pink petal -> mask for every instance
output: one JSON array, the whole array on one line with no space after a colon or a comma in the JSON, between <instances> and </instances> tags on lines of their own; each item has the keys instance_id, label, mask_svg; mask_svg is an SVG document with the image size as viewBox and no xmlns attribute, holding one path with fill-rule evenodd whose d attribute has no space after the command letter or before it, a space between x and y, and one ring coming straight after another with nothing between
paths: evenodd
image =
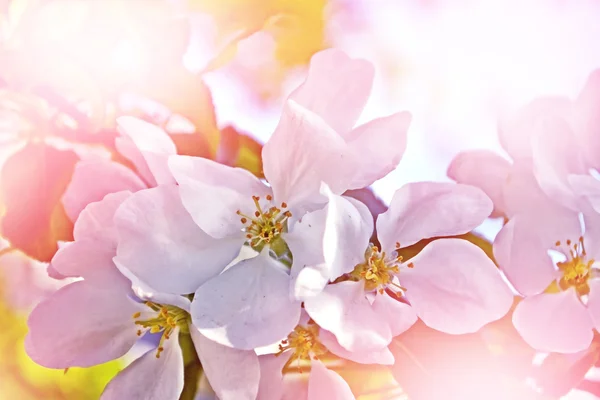
<instances>
[{"instance_id":1,"label":"pink petal","mask_svg":"<svg viewBox=\"0 0 600 400\"><path fill-rule=\"evenodd\" d=\"M164 342L164 349L159 358L156 358L156 350L151 350L136 360L116 376L106 387L100 400L157 400L178 399L183 389L184 383L184 361L178 338L177 332Z\"/></svg>"},{"instance_id":2,"label":"pink petal","mask_svg":"<svg viewBox=\"0 0 600 400\"><path fill-rule=\"evenodd\" d=\"M412 261L415 267L402 269L399 275L401 285L407 288L406 295L418 316L430 327L450 334L462 334L476 331L489 322L499 319L507 313L513 302L513 295L494 264L481 249L465 240L459 239L441 239L430 242Z\"/></svg>"},{"instance_id":3,"label":"pink petal","mask_svg":"<svg viewBox=\"0 0 600 400\"><path fill-rule=\"evenodd\" d=\"M516 163L511 171L505 187L504 200L506 215L510 218L517 216L522 219L526 219L530 227L545 245L549 247L553 246L556 241L563 241L567 239L576 240L581 234L581 228L578 213L559 204L541 191L532 173L530 165L526 163Z\"/></svg>"},{"instance_id":4,"label":"pink petal","mask_svg":"<svg viewBox=\"0 0 600 400\"><path fill-rule=\"evenodd\" d=\"M594 326L597 331L600 327L600 279L591 279L589 282L590 292L588 298L587 304L587 308Z\"/></svg>"},{"instance_id":5,"label":"pink petal","mask_svg":"<svg viewBox=\"0 0 600 400\"><path fill-rule=\"evenodd\" d=\"M97 160L93 161L82 161L77 164L70 183L63 196L62 200L65 210L71 221L76 221L80 213L88 204L102 200L107 194L123 191L129 191L134 192L142 189L146 187L144 183L133 171L121 164L107 160Z\"/></svg>"},{"instance_id":6,"label":"pink petal","mask_svg":"<svg viewBox=\"0 0 600 400\"><path fill-rule=\"evenodd\" d=\"M596 262L600 262L600 214L596 213L591 213L584 216L585 232L583 236L584 244L586 252L587 260L595 260ZM600 265L599 263L594 266Z\"/></svg>"},{"instance_id":7,"label":"pink petal","mask_svg":"<svg viewBox=\"0 0 600 400\"><path fill-rule=\"evenodd\" d=\"M377 227L378 237L384 250L389 251L395 248L398 241L404 247L411 245L422 239L443 236L449 236L467 233L482 223L491 214L493 207L492 202L480 189L467 185L446 183L420 182L405 185L395 192L388 211L379 215L377 221Z\"/></svg>"},{"instance_id":8,"label":"pink petal","mask_svg":"<svg viewBox=\"0 0 600 400\"><path fill-rule=\"evenodd\" d=\"M118 152L133 164L137 173L143 180L148 187L153 187L157 186L157 182L149 168L141 152L135 144L129 137L120 136L115 139L115 146Z\"/></svg>"},{"instance_id":9,"label":"pink petal","mask_svg":"<svg viewBox=\"0 0 600 400\"><path fill-rule=\"evenodd\" d=\"M287 336L294 328L298 322L301 310L299 302L291 300L289 290L290 278L286 267L269 256L265 249L259 256L242 261L206 283L197 290L192 305L192 315L194 324L204 336L221 344L240 349L251 349L272 344Z\"/></svg>"},{"instance_id":10,"label":"pink petal","mask_svg":"<svg viewBox=\"0 0 600 400\"><path fill-rule=\"evenodd\" d=\"M272 136L263 147L262 154L265 175L273 190L276 201L285 201L293 207L301 207L307 204L323 203L324 199L320 194L321 182L325 182L335 194L341 194L346 190L352 177L347 173L353 169L346 144L342 138L318 116L290 99L285 105L281 119Z\"/></svg>"},{"instance_id":11,"label":"pink petal","mask_svg":"<svg viewBox=\"0 0 600 400\"><path fill-rule=\"evenodd\" d=\"M350 351L361 351L373 349L379 349L386 346L391 342L392 334L390 326L385 316L378 314L365 295L363 282L344 281L339 283L328 285L320 295L304 299L304 308L309 315L320 327L333 333L341 346Z\"/></svg>"},{"instance_id":12,"label":"pink petal","mask_svg":"<svg viewBox=\"0 0 600 400\"><path fill-rule=\"evenodd\" d=\"M209 279L221 272L239 253L244 240L215 239L202 231L194 222L182 204L177 186L173 185L163 185L158 187L137 192L122 204L115 216L115 221L119 239L115 261L121 267L126 268L141 280L158 291L176 294L186 294L193 293Z\"/></svg>"},{"instance_id":13,"label":"pink petal","mask_svg":"<svg viewBox=\"0 0 600 400\"><path fill-rule=\"evenodd\" d=\"M580 302L573 288L563 292L549 294L545 293L526 298L518 304L513 314L513 324L524 340L531 346L541 351L568 353L573 353L588 349L593 337L593 328L591 319L584 305Z\"/></svg>"},{"instance_id":14,"label":"pink petal","mask_svg":"<svg viewBox=\"0 0 600 400\"><path fill-rule=\"evenodd\" d=\"M241 236L240 232L242 227L239 215L235 212L239 210L248 215L252 215L256 209L251 196L264 196L269 193L269 189L248 171L240 168L234 168L219 164L213 161L198 157L180 156L172 156L169 161L170 170L179 184L181 198L184 206L201 229L215 238L222 238L233 235Z\"/></svg>"},{"instance_id":15,"label":"pink petal","mask_svg":"<svg viewBox=\"0 0 600 400\"><path fill-rule=\"evenodd\" d=\"M399 112L389 116L373 120L356 128L345 138L350 149L355 154L355 170L353 179L349 186L350 189L357 189L366 187L385 176L397 167L404 153L406 147L407 133L412 117L408 112Z\"/></svg>"},{"instance_id":16,"label":"pink petal","mask_svg":"<svg viewBox=\"0 0 600 400\"><path fill-rule=\"evenodd\" d=\"M590 175L580 175L572 174L567 177L568 182L575 195L585 198L596 213L600 213L600 181Z\"/></svg>"},{"instance_id":17,"label":"pink petal","mask_svg":"<svg viewBox=\"0 0 600 400\"><path fill-rule=\"evenodd\" d=\"M124 288L131 287L131 283L121 274L112 261L116 251L113 244L87 238L66 244L60 248L51 261L51 267L64 277L82 277L92 284L101 287L118 285L122 285Z\"/></svg>"},{"instance_id":18,"label":"pink petal","mask_svg":"<svg viewBox=\"0 0 600 400\"><path fill-rule=\"evenodd\" d=\"M192 326L190 328L191 336L199 356L203 369L213 389L220 400L254 400L257 396L261 371L258 357L253 350L239 350L221 345L205 337Z\"/></svg>"},{"instance_id":19,"label":"pink petal","mask_svg":"<svg viewBox=\"0 0 600 400\"><path fill-rule=\"evenodd\" d=\"M81 213L75 224L73 234L76 241L84 239L95 240L116 246L117 237L113 219L116 211L121 205L133 193L126 191L106 195L102 200L88 205Z\"/></svg>"},{"instance_id":20,"label":"pink petal","mask_svg":"<svg viewBox=\"0 0 600 400\"><path fill-rule=\"evenodd\" d=\"M600 167L600 137L598 134L600 127L600 117L598 114L598 104L600 104L600 70L595 70L590 75L583 89L577 99L574 107L575 121L574 130L580 143L586 144L582 148L585 157L590 166L599 169Z\"/></svg>"},{"instance_id":21,"label":"pink petal","mask_svg":"<svg viewBox=\"0 0 600 400\"><path fill-rule=\"evenodd\" d=\"M364 261L364 253L369 245L369 241L373 231L373 219L367 206L357 200L340 196L333 196L330 192L327 208L327 217L323 239L323 248L324 260L330 270L330 280L334 280L343 274L351 272L356 265Z\"/></svg>"},{"instance_id":22,"label":"pink petal","mask_svg":"<svg viewBox=\"0 0 600 400\"><path fill-rule=\"evenodd\" d=\"M578 146L573 144L573 133L567 122L559 118L549 118L539 125L532 138L532 151L535 175L541 189L552 199L574 210L578 210L577 199L567 180L568 174L579 174L586 173L587 169L583 161L583 155Z\"/></svg>"},{"instance_id":23,"label":"pink petal","mask_svg":"<svg viewBox=\"0 0 600 400\"><path fill-rule=\"evenodd\" d=\"M125 116L117 118L117 122L120 133L131 139L142 155L157 184L165 184L174 183L174 179L168 168L167 162L170 155L176 154L176 149L175 145L167 133L157 126L137 118Z\"/></svg>"},{"instance_id":24,"label":"pink petal","mask_svg":"<svg viewBox=\"0 0 600 400\"><path fill-rule=\"evenodd\" d=\"M322 362L317 360L312 360L311 365L311 370L308 387L308 400L319 400L323 399L334 400L354 400L355 398L350 388L344 379L335 372L328 370Z\"/></svg>"},{"instance_id":25,"label":"pink petal","mask_svg":"<svg viewBox=\"0 0 600 400\"><path fill-rule=\"evenodd\" d=\"M319 333L319 341L333 354L337 356L357 363L366 364L371 364L390 365L394 364L394 356L386 345L380 349L374 349L365 351L351 352L340 345L335 337L331 332L321 329Z\"/></svg>"},{"instance_id":26,"label":"pink petal","mask_svg":"<svg viewBox=\"0 0 600 400\"><path fill-rule=\"evenodd\" d=\"M359 59L352 59L343 52L337 49L328 49L316 53L311 59L309 71L306 81L291 94L290 98L305 108L319 115L330 126L341 135L350 131L358 119L368 99L374 79L374 68L368 61Z\"/></svg>"},{"instance_id":27,"label":"pink petal","mask_svg":"<svg viewBox=\"0 0 600 400\"><path fill-rule=\"evenodd\" d=\"M364 260L364 253L367 248L373 229L373 220L369 209L361 202L352 198L333 195L334 194L327 190L329 202L325 208L306 214L290 228L290 232L285 235L285 239L294 257L292 269L292 277L297 277L305 267L314 267L318 273L328 280L333 280L345 273L351 272L356 265Z\"/></svg>"},{"instance_id":28,"label":"pink petal","mask_svg":"<svg viewBox=\"0 0 600 400\"><path fill-rule=\"evenodd\" d=\"M504 213L503 194L504 186L508 176L511 166L507 160L496 153L488 150L474 150L460 153L454 158L449 167L447 173L449 177L459 183L475 186L483 190L488 197L494 202L494 210L491 217L499 217Z\"/></svg>"},{"instance_id":29,"label":"pink petal","mask_svg":"<svg viewBox=\"0 0 600 400\"><path fill-rule=\"evenodd\" d=\"M571 103L569 99L561 97L546 97L536 99L522 109L515 115L509 117L502 120L499 129L499 136L501 144L504 148L514 160L527 158L531 157L531 138L532 134L536 129L539 123L549 116L563 117L568 119L571 112Z\"/></svg>"},{"instance_id":30,"label":"pink petal","mask_svg":"<svg viewBox=\"0 0 600 400\"><path fill-rule=\"evenodd\" d=\"M377 294L373 303L373 309L379 316L387 321L391 328L392 336L397 336L409 329L417 320L418 318L413 308L409 305L399 301L385 293L383 294Z\"/></svg>"},{"instance_id":31,"label":"pink petal","mask_svg":"<svg viewBox=\"0 0 600 400\"><path fill-rule=\"evenodd\" d=\"M31 313L28 320L29 332L26 342L26 348L29 356L39 364L49 368L87 367L103 363L120 357L126 353L138 339L137 332L138 326L134 324L133 313L143 310L143 305L133 302L120 287L101 289L84 281L78 281L62 288L40 303Z\"/></svg>"},{"instance_id":32,"label":"pink petal","mask_svg":"<svg viewBox=\"0 0 600 400\"><path fill-rule=\"evenodd\" d=\"M557 272L551 259L547 253L549 246L545 245L535 230L530 229L535 226L523 216L519 216L510 220L501 230L496 237L493 246L493 251L496 261L513 286L522 294L528 296L543 292L553 280L557 278Z\"/></svg>"},{"instance_id":33,"label":"pink petal","mask_svg":"<svg viewBox=\"0 0 600 400\"><path fill-rule=\"evenodd\" d=\"M282 370L292 354L290 351L277 356L272 354L264 355L259 357L260 371L260 378L257 400L282 400L284 392L284 384Z\"/></svg>"}]
</instances>

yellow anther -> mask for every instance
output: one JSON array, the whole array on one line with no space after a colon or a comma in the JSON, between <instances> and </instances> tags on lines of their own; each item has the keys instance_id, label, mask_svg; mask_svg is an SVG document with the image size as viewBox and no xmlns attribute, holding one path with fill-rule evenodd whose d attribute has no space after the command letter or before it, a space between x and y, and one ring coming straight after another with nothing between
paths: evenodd
<instances>
[{"instance_id":1,"label":"yellow anther","mask_svg":"<svg viewBox=\"0 0 600 400\"><path fill-rule=\"evenodd\" d=\"M587 258L583 237L579 237L578 241L574 245L570 239L566 241L568 248L559 248L558 250L565 254L567 259L556 264L562 275L558 282L560 288L566 290L570 288L574 288L580 296L589 294L590 289L589 284L590 275L595 260ZM557 240L557 247L561 245Z\"/></svg>"},{"instance_id":2,"label":"yellow anther","mask_svg":"<svg viewBox=\"0 0 600 400\"><path fill-rule=\"evenodd\" d=\"M309 361L318 357L328 352L328 350L322 345L318 339L319 329L318 325L309 323L307 326L298 325L293 332L288 335L287 339L283 340L279 346L279 351L276 356L288 351L293 351L292 355L286 364L285 368L295 362L297 362L297 366L300 372L302 372L300 363L303 361Z\"/></svg>"},{"instance_id":3,"label":"yellow anther","mask_svg":"<svg viewBox=\"0 0 600 400\"><path fill-rule=\"evenodd\" d=\"M173 332L178 328L186 329L190 321L190 316L186 311L174 306L166 305L162 305L148 301L144 303L151 310L143 316L150 314L150 318L141 320L137 318L142 317L142 312L137 312L134 314L135 322L141 329L136 330L139 337L145 332L149 332L153 334L162 333L158 346L156 356L159 359L160 353L164 350L163 343L170 338Z\"/></svg>"},{"instance_id":4,"label":"yellow anther","mask_svg":"<svg viewBox=\"0 0 600 400\"><path fill-rule=\"evenodd\" d=\"M380 252L376 246L370 245L365 254L365 262L358 264L350 274L353 279L358 281L363 280L365 283L365 291L377 291L382 294L388 286L394 291L398 290L405 291L406 289L393 282L394 276L400 272L399 267L403 257L396 254L395 250L390 257L384 252ZM412 267L412 262L407 266Z\"/></svg>"},{"instance_id":5,"label":"yellow anther","mask_svg":"<svg viewBox=\"0 0 600 400\"><path fill-rule=\"evenodd\" d=\"M282 209L270 204L264 206L260 204L260 196L251 196L256 209L251 216L245 215L241 211L237 211L238 215L242 216L241 221L245 226L244 230L249 244L256 249L260 250L264 246L273 242L284 232L287 226L287 220L293 215L288 211L282 211ZM270 203L273 199L272 195L268 195L264 198ZM283 203L282 208L287 207L287 204Z\"/></svg>"}]
</instances>

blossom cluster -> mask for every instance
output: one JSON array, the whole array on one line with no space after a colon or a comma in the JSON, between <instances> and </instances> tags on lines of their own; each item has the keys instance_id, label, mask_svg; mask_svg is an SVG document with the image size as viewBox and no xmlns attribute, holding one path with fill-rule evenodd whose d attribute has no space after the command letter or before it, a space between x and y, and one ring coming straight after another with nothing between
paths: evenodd
<instances>
[{"instance_id":1,"label":"blossom cluster","mask_svg":"<svg viewBox=\"0 0 600 400\"><path fill-rule=\"evenodd\" d=\"M493 252L496 260L505 275L523 298L516 307L512 317L515 327L525 341L534 348L546 352L574 353L587 349L592 341L595 329L600 328L600 281L598 277L600 205L600 121L597 110L600 103L600 70L591 75L582 91L575 100L558 97L538 98L517 113L506 118L500 122L499 136L502 145L510 157L510 161L494 153L480 150L461 153L453 161L447 173L457 181L477 186L484 190L494 202L494 215L504 217L505 223L493 243Z\"/></svg>"},{"instance_id":2,"label":"blossom cluster","mask_svg":"<svg viewBox=\"0 0 600 400\"><path fill-rule=\"evenodd\" d=\"M507 314L515 298L497 266L478 246L456 236L470 232L491 215L507 215L508 221L493 246L498 263L519 292L528 296L515 311L515 325L532 344L551 326L550 318L533 328L531 314L553 306L552 318L570 318L565 324L582 323L581 337L570 338L571 345L553 350L575 351L591 340L591 324L585 307L573 305L584 296L593 316L594 284L589 279L591 264L590 234L570 236L572 231L551 231L555 223L564 229L571 224L570 214L548 219L549 205L542 205L541 193L525 193L534 186L527 179L549 184L543 187L568 203L563 209L587 204L590 213L600 210L598 185L568 169L569 163L555 164L552 152L563 144L540 138L547 148L534 147L535 168L486 156L466 154L456 159L449 173L461 183L417 182L398 188L387 210L374 218L366 205L344 193L367 187L396 168L404 152L411 115L403 111L356 126L370 93L374 75L373 65L330 48L313 56L306 80L287 98L280 121L262 152L263 180L245 170L226 166L204 158L178 155L170 137L157 126L132 117L120 117L117 150L135 166L135 171L115 162L102 159L79 162L63 200L68 216L75 222L73 242L62 244L48 268L52 276L78 278L41 302L30 315L26 349L31 358L43 366L62 369L100 364L123 356L144 336L154 336L156 347L135 360L106 386L102 399L178 399L184 387L185 353L181 342L190 337L206 377L219 399L355 399L347 382L328 366L329 355L361 364L393 365L395 358L387 346L420 318L428 327L452 334L471 333ZM501 187L470 164L482 160L498 163L498 181L510 173L516 176ZM535 251L549 248L541 238L549 233L556 248L566 250L567 259L554 266ZM564 179L588 193L589 204L574 201ZM413 258L403 257L404 249L426 239L432 239ZM290 381L288 371L310 371L306 386ZM557 282L554 295L540 294L553 279ZM554 345L563 325L544 338ZM525 128L515 123L511 131Z\"/></svg>"}]
</instances>

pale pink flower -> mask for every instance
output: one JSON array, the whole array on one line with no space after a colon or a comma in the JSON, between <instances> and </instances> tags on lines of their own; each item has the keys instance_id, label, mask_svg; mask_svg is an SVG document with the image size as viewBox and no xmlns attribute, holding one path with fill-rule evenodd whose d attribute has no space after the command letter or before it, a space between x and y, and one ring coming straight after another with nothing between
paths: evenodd
<instances>
[{"instance_id":1,"label":"pale pink flower","mask_svg":"<svg viewBox=\"0 0 600 400\"><path fill-rule=\"evenodd\" d=\"M297 324L301 304L289 295L289 269L269 256L268 251L285 249L286 242L296 235L292 223L302 217L305 212L323 207L328 199L320 193L322 183L327 184L335 194L340 194L349 189L361 188L382 177L397 165L403 153L410 114L399 113L353 128L368 97L373 77L372 66L365 61L353 60L338 50L328 50L314 55L306 82L291 95L284 108L280 122L262 152L264 171L268 185L244 170L221 165L207 159L173 155L169 160L170 169L178 184L183 205L200 229L225 243L237 243L237 246L207 246L207 259L232 261L245 243L261 253L257 258L241 262L201 285L195 293L192 309L195 323L205 335L223 344L248 349L267 345L286 335ZM161 290L168 280L144 267L133 272L142 280ZM178 265L163 265L164 274L176 274L185 277ZM301 252L322 252L322 243L313 248L303 248ZM184 267L193 261L181 262Z\"/></svg>"},{"instance_id":2,"label":"pale pink flower","mask_svg":"<svg viewBox=\"0 0 600 400\"><path fill-rule=\"evenodd\" d=\"M117 121L120 134L115 140L117 150L135 166L137 173L124 165L111 160L98 158L80 161L76 166L72 179L63 196L62 200L66 213L72 221L76 221L79 214L88 204L102 200L106 194L127 190L133 192L160 184L175 183L167 167L167 159L169 155L176 154L176 149L174 144L167 133L157 126L133 117L120 117Z\"/></svg>"},{"instance_id":3,"label":"pale pink flower","mask_svg":"<svg viewBox=\"0 0 600 400\"><path fill-rule=\"evenodd\" d=\"M319 358L330 353L340 358L363 364L375 364L392 365L395 359L387 347L377 351L361 352L350 352L338 344L333 334L321 328L303 312L300 322L288 336L280 344L278 353L259 356L261 372L260 382L257 400L314 400L327 399L354 400L355 398L346 381L334 371L328 369L324 362ZM308 382L298 379L300 373L305 373L309 370Z\"/></svg>"},{"instance_id":4,"label":"pale pink flower","mask_svg":"<svg viewBox=\"0 0 600 400\"><path fill-rule=\"evenodd\" d=\"M525 297L517 306L513 315L513 323L525 341L533 347L542 351L570 353L585 350L591 343L594 328L600 320L600 284L596 262L600 240L598 225L600 220L598 215L584 217L585 226L581 226L579 213L566 209L554 214L545 211L549 209L540 201L538 211L532 210L514 216L502 229L494 241L494 256L505 274L517 290Z\"/></svg>"},{"instance_id":5,"label":"pale pink flower","mask_svg":"<svg viewBox=\"0 0 600 400\"><path fill-rule=\"evenodd\" d=\"M499 129L500 142L513 161L513 165L506 159L490 151L479 150L463 152L454 159L448 170L448 175L456 181L477 186L483 189L494 202L495 207L494 216L504 215L510 218L515 212L507 204L505 187L518 175L523 175L524 171L532 174L536 181L535 185L556 203L576 211L590 212L590 205L582 200L590 190L595 197L599 191L596 181L587 173L591 169L598 169L600 165L600 137L597 133L600 128L600 119L596 110L600 102L600 71L594 71L579 96L573 100L561 97L549 97L536 99L517 113L502 120ZM528 196L523 196L516 203L527 201ZM514 198L515 192L507 194Z\"/></svg>"},{"instance_id":6,"label":"pale pink flower","mask_svg":"<svg viewBox=\"0 0 600 400\"><path fill-rule=\"evenodd\" d=\"M112 219L118 207L131 196L130 191L106 195L102 201L89 204L80 214L74 229L75 241L61 248L52 260L53 267L60 275L84 278L65 286L37 305L29 317L29 332L26 339L27 354L40 365L51 368L87 367L122 357L147 331L161 335L157 349L148 352L133 362L108 384L101 399L140 398L162 400L178 400L184 385L183 356L178 337L180 331L189 332L211 384L221 399L254 399L258 390L259 364L255 353L224 347L202 336L192 325L189 313L190 301L183 296L155 293L145 294L141 300L131 288L133 284L121 274L112 261L117 247L117 233ZM149 300L142 302L148 296Z\"/></svg>"},{"instance_id":7,"label":"pale pink flower","mask_svg":"<svg viewBox=\"0 0 600 400\"><path fill-rule=\"evenodd\" d=\"M325 253L320 262L310 264L299 273L296 283L296 293L303 298L306 311L321 327L333 333L341 346L350 351L361 351L386 347L395 336L409 328L419 316L430 327L453 334L474 332L484 325L505 315L512 303L513 296L493 263L480 248L462 239L438 239L428 244L418 255L407 261L398 256L398 249L414 244L422 239L463 234L478 226L491 212L492 204L481 190L471 186L424 182L405 185L396 192L387 211L378 216L376 229L380 247L368 243L373 228L372 223L364 223L366 235L356 234L356 219L340 219L338 225L320 226L310 219L312 213L305 216L299 225L313 232L302 237L324 237ZM365 220L370 220L365 205L341 197L329 201L328 207L349 208L351 201ZM292 253L296 244L291 242Z\"/></svg>"}]
</instances>

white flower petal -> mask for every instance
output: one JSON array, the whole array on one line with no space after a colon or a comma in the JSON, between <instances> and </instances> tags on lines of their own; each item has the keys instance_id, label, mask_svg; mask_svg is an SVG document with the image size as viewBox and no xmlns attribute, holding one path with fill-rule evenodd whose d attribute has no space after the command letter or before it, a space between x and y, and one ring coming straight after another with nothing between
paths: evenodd
<instances>
[{"instance_id":1,"label":"white flower petal","mask_svg":"<svg viewBox=\"0 0 600 400\"><path fill-rule=\"evenodd\" d=\"M312 360L311 365L311 371L309 379L308 392L308 400L320 400L324 399L333 400L354 400L355 398L350 388L343 378L333 371L328 370L323 363L317 360Z\"/></svg>"},{"instance_id":2,"label":"white flower petal","mask_svg":"<svg viewBox=\"0 0 600 400\"><path fill-rule=\"evenodd\" d=\"M213 161L198 157L180 156L172 156L169 160L169 166L173 175L179 184L181 198L184 206L201 229L215 238L222 238L233 235L244 236L240 233L243 226L240 221L240 216L235 213L239 210L248 215L254 215L255 208L251 196L266 196L269 192L269 188L247 171L240 168L234 168L219 164Z\"/></svg>"},{"instance_id":3,"label":"white flower petal","mask_svg":"<svg viewBox=\"0 0 600 400\"><path fill-rule=\"evenodd\" d=\"M63 287L43 301L32 312L28 319L29 332L26 342L26 348L29 356L39 364L49 368L87 367L103 363L120 357L126 353L138 339L137 332L138 326L134 324L133 313L143 310L144 306L135 302L129 298L127 293L118 286L101 289L84 281L78 281Z\"/></svg>"},{"instance_id":4,"label":"white flower petal","mask_svg":"<svg viewBox=\"0 0 600 400\"><path fill-rule=\"evenodd\" d=\"M334 334L341 346L350 351L361 351L373 349L379 349L386 346L391 342L392 333L385 316L379 316L365 296L364 289L364 282L345 281L327 286L319 295L305 299L304 306L305 310L318 325Z\"/></svg>"},{"instance_id":5,"label":"white flower petal","mask_svg":"<svg viewBox=\"0 0 600 400\"><path fill-rule=\"evenodd\" d=\"M285 266L269 256L265 250L254 258L242 261L206 283L197 290L192 305L192 315L194 324L204 336L224 345L241 349L251 349L271 344L287 336L295 328L300 316L300 303L292 300L290 294L290 278Z\"/></svg>"},{"instance_id":6,"label":"white flower petal","mask_svg":"<svg viewBox=\"0 0 600 400\"><path fill-rule=\"evenodd\" d=\"M395 193L387 211L378 216L376 227L383 251L390 251L395 248L397 242L403 247L411 245L422 239L443 236L449 236L467 233L482 223L492 213L493 205L490 199L478 188L466 185L447 183L420 182L406 184Z\"/></svg>"},{"instance_id":7,"label":"white flower petal","mask_svg":"<svg viewBox=\"0 0 600 400\"><path fill-rule=\"evenodd\" d=\"M179 343L177 329L170 338L163 343L164 350L158 359L156 355L156 350L152 349L136 360L116 376L106 387L100 400L178 400L184 385L184 370L183 355Z\"/></svg>"},{"instance_id":8,"label":"white flower petal","mask_svg":"<svg viewBox=\"0 0 600 400\"><path fill-rule=\"evenodd\" d=\"M350 131L358 119L368 99L374 79L374 69L372 64L366 60L349 58L344 52L337 49L328 49L316 53L311 59L307 78L305 82L291 94L289 98L323 118L332 128L342 135Z\"/></svg>"},{"instance_id":9,"label":"white flower petal","mask_svg":"<svg viewBox=\"0 0 600 400\"><path fill-rule=\"evenodd\" d=\"M462 334L476 331L489 322L499 319L507 313L513 302L513 295L494 264L480 248L465 240L459 239L440 239L429 243L412 261L415 268L403 268L399 275L401 285L407 288L406 296L419 317L430 327L450 334Z\"/></svg>"},{"instance_id":10,"label":"white flower petal","mask_svg":"<svg viewBox=\"0 0 600 400\"><path fill-rule=\"evenodd\" d=\"M263 147L262 154L265 176L273 189L274 196L277 201L285 201L295 210L314 203L324 203L325 199L320 194L321 183L326 182L335 194L340 194L347 190L352 176L353 166L350 159L346 142L317 115L308 110L290 99L285 105L281 119L272 136Z\"/></svg>"},{"instance_id":11,"label":"white flower petal","mask_svg":"<svg viewBox=\"0 0 600 400\"><path fill-rule=\"evenodd\" d=\"M330 352L339 357L355 362L363 364L371 364L390 365L394 364L394 356L386 345L380 349L376 349L365 351L361 351L351 352L340 345L335 337L331 332L321 329L319 333L319 340Z\"/></svg>"},{"instance_id":12,"label":"white flower petal","mask_svg":"<svg viewBox=\"0 0 600 400\"><path fill-rule=\"evenodd\" d=\"M159 291L177 294L193 293L209 279L221 272L239 253L242 243L240 239L215 239L204 232L197 226L181 203L177 186L173 185L162 185L158 187L137 192L122 204L115 216L115 222L119 239L115 261L121 268L126 268L141 280Z\"/></svg>"},{"instance_id":13,"label":"white flower petal","mask_svg":"<svg viewBox=\"0 0 600 400\"><path fill-rule=\"evenodd\" d=\"M167 162L170 155L176 154L176 146L166 132L157 126L137 118L125 116L117 118L118 127L121 133L132 140L141 153L158 185L174 183L174 179L168 168Z\"/></svg>"},{"instance_id":14,"label":"white flower petal","mask_svg":"<svg viewBox=\"0 0 600 400\"><path fill-rule=\"evenodd\" d=\"M351 151L355 157L353 177L352 181L348 186L352 189L360 189L369 186L395 169L398 165L405 151L407 139L407 133L412 117L408 112L399 112L391 115L373 120L356 128L345 138Z\"/></svg>"},{"instance_id":15,"label":"white flower petal","mask_svg":"<svg viewBox=\"0 0 600 400\"><path fill-rule=\"evenodd\" d=\"M205 337L191 325L190 333L198 353L203 369L213 389L221 400L253 400L257 398L260 376L260 369L258 357L253 350L240 350L221 345Z\"/></svg>"},{"instance_id":16,"label":"white flower petal","mask_svg":"<svg viewBox=\"0 0 600 400\"><path fill-rule=\"evenodd\" d=\"M576 292L572 289L563 292L548 294L544 293L526 298L518 304L513 314L513 324L525 341L531 346L541 351L571 353L582 351L588 348L593 338L593 328L591 319L586 309L577 297Z\"/></svg>"}]
</instances>

